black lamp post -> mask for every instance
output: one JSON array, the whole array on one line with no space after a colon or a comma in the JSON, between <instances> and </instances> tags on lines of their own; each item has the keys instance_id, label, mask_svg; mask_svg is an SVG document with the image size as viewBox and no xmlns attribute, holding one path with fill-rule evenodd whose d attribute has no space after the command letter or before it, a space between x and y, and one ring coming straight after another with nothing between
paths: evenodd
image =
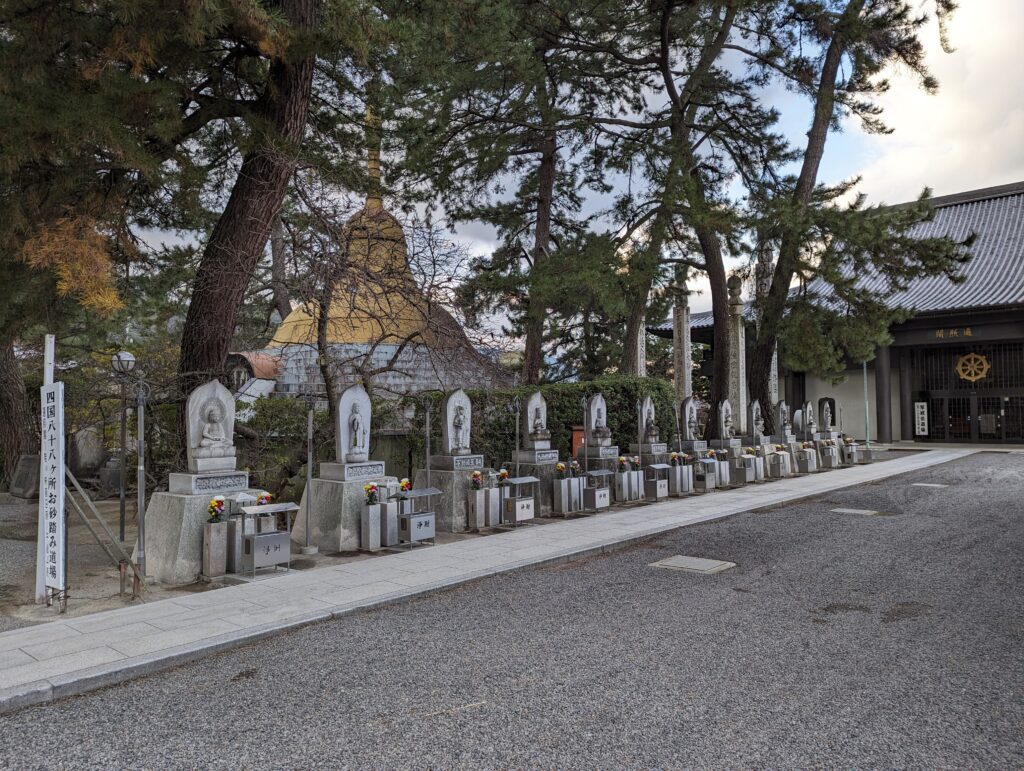
<instances>
[{"instance_id":1,"label":"black lamp post","mask_svg":"<svg viewBox=\"0 0 1024 771\"><path fill-rule=\"evenodd\" d=\"M125 542L127 463L127 388L129 376L135 368L136 360L130 352L122 351L115 354L111 360L111 367L120 383L121 409L120 420L120 438L119 509L120 514L119 523L120 542Z\"/></svg>"}]
</instances>

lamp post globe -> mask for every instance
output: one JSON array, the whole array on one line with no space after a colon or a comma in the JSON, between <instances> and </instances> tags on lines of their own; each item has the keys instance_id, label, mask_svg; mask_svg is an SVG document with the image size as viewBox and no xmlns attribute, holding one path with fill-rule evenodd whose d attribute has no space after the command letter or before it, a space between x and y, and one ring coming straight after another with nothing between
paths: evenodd
<instances>
[{"instance_id":1,"label":"lamp post globe","mask_svg":"<svg viewBox=\"0 0 1024 771\"><path fill-rule=\"evenodd\" d=\"M111 366L114 372L119 375L126 375L132 372L135 368L136 362L134 355L126 351L120 351L112 356L111 361Z\"/></svg>"}]
</instances>

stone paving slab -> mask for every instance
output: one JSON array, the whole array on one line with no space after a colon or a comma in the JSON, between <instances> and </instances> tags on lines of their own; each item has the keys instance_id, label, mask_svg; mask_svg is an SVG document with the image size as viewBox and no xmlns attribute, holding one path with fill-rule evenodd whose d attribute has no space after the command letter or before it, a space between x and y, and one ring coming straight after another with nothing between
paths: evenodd
<instances>
[{"instance_id":1,"label":"stone paving slab","mask_svg":"<svg viewBox=\"0 0 1024 771\"><path fill-rule=\"evenodd\" d=\"M80 693L171 667L296 627L409 598L498 573L597 554L680 527L797 500L955 460L975 450L933 450L889 461L669 501L537 526L330 567L272 577L252 583L44 624L0 634L0 713Z\"/></svg>"}]
</instances>

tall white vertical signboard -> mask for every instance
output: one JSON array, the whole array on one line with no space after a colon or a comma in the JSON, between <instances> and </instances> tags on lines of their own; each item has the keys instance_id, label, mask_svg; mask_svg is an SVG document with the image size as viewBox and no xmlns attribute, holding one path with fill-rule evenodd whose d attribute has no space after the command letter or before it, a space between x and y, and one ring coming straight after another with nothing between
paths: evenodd
<instances>
[{"instance_id":1,"label":"tall white vertical signboard","mask_svg":"<svg viewBox=\"0 0 1024 771\"><path fill-rule=\"evenodd\" d=\"M45 588L52 594L62 594L66 589L66 554L65 484L64 411L63 383L57 382L41 387L41 422L42 452L39 502L42 525L43 540L40 546L40 557L43 563Z\"/></svg>"}]
</instances>

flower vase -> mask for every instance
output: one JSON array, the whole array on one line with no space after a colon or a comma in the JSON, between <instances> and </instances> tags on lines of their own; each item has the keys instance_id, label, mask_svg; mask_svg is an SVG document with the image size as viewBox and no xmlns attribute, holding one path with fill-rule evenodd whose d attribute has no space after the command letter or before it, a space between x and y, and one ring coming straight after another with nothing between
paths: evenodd
<instances>
[{"instance_id":1,"label":"flower vase","mask_svg":"<svg viewBox=\"0 0 1024 771\"><path fill-rule=\"evenodd\" d=\"M225 575L227 566L227 521L218 521L216 522L205 522L203 529L203 546L202 563L203 575L208 578L219 577Z\"/></svg>"},{"instance_id":2,"label":"flower vase","mask_svg":"<svg viewBox=\"0 0 1024 771\"><path fill-rule=\"evenodd\" d=\"M485 504L486 527L498 527L501 521L502 489L495 487L492 487L483 489Z\"/></svg>"},{"instance_id":3,"label":"flower vase","mask_svg":"<svg viewBox=\"0 0 1024 771\"><path fill-rule=\"evenodd\" d=\"M557 478L553 480L553 511L557 514L564 516L568 516L572 509L570 486L571 479L561 478Z\"/></svg>"},{"instance_id":4,"label":"flower vase","mask_svg":"<svg viewBox=\"0 0 1024 771\"><path fill-rule=\"evenodd\" d=\"M380 527L380 538L382 547L396 546L399 544L398 531L399 500L390 500L381 504Z\"/></svg>"},{"instance_id":5,"label":"flower vase","mask_svg":"<svg viewBox=\"0 0 1024 771\"><path fill-rule=\"evenodd\" d=\"M621 471L614 474L614 498L617 503L628 501L630 493L630 472L626 471Z\"/></svg>"},{"instance_id":6,"label":"flower vase","mask_svg":"<svg viewBox=\"0 0 1024 771\"><path fill-rule=\"evenodd\" d=\"M637 469L629 472L630 476L630 491L631 499L637 501L643 499L645 495L644 473L642 469Z\"/></svg>"},{"instance_id":7,"label":"flower vase","mask_svg":"<svg viewBox=\"0 0 1024 771\"><path fill-rule=\"evenodd\" d=\"M483 489L470 489L468 492L467 505L467 528L471 531L477 531L487 526L486 509L486 491Z\"/></svg>"},{"instance_id":8,"label":"flower vase","mask_svg":"<svg viewBox=\"0 0 1024 771\"><path fill-rule=\"evenodd\" d=\"M381 503L366 503L362 509L360 525L360 550L367 552L379 551L381 547Z\"/></svg>"},{"instance_id":9,"label":"flower vase","mask_svg":"<svg viewBox=\"0 0 1024 771\"><path fill-rule=\"evenodd\" d=\"M570 504L572 511L576 512L581 510L583 506L583 491L585 484L585 480L581 477L569 477Z\"/></svg>"},{"instance_id":10,"label":"flower vase","mask_svg":"<svg viewBox=\"0 0 1024 771\"><path fill-rule=\"evenodd\" d=\"M681 494L691 494L694 490L694 465L681 464L679 467L680 473L680 478Z\"/></svg>"}]
</instances>

